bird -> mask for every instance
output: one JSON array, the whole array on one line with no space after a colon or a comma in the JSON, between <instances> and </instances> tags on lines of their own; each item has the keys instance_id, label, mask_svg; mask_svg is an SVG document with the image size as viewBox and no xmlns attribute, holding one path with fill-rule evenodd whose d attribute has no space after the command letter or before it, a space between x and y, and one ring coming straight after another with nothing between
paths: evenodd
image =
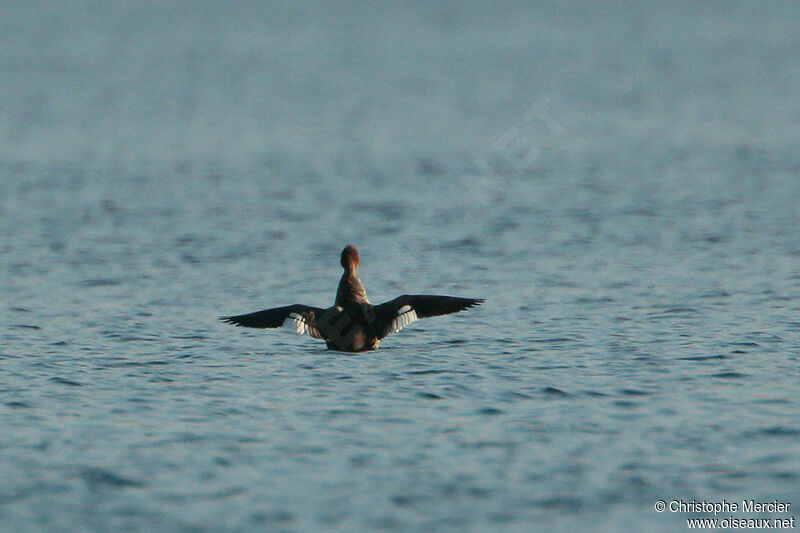
<instances>
[{"instance_id":1,"label":"bird","mask_svg":"<svg viewBox=\"0 0 800 533\"><path fill-rule=\"evenodd\" d=\"M381 340L390 334L396 333L419 319L459 312L484 303L486 299L456 297L440 295L403 295L378 305L372 305L369 301L364 287L356 272L360 263L358 251L354 245L347 245L341 253L340 263L344 271L340 280L333 306L325 309L301 304L288 305L245 314L219 317L222 321L237 326L255 328L287 328L299 334L322 340L326 343L328 349L343 352L361 352L378 349Z\"/></svg>"}]
</instances>

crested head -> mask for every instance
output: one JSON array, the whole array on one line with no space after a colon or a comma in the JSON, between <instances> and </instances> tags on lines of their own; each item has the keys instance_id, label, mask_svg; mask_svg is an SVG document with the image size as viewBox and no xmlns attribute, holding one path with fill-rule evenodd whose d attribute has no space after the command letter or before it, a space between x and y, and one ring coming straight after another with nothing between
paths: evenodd
<instances>
[{"instance_id":1,"label":"crested head","mask_svg":"<svg viewBox=\"0 0 800 533\"><path fill-rule=\"evenodd\" d=\"M346 270L355 270L359 265L359 257L357 249L353 245L348 245L342 250L340 262L342 267Z\"/></svg>"}]
</instances>

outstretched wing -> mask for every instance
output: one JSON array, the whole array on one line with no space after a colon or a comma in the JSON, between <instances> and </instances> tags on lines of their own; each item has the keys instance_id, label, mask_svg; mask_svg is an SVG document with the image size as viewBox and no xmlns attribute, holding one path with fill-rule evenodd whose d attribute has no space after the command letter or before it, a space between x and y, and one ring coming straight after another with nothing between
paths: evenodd
<instances>
[{"instance_id":1,"label":"outstretched wing","mask_svg":"<svg viewBox=\"0 0 800 533\"><path fill-rule=\"evenodd\" d=\"M403 328L421 318L443 315L462 311L481 304L486 300L479 299L434 295L404 295L374 307L376 325L375 329L380 340L389 334L398 332Z\"/></svg>"},{"instance_id":2,"label":"outstretched wing","mask_svg":"<svg viewBox=\"0 0 800 533\"><path fill-rule=\"evenodd\" d=\"M323 310L319 308L298 304L287 306L279 307L246 314L232 316L220 317L221 321L238 326L257 328L272 328L285 327L294 331L299 334L305 334L315 338L323 338L317 327L317 320Z\"/></svg>"}]
</instances>

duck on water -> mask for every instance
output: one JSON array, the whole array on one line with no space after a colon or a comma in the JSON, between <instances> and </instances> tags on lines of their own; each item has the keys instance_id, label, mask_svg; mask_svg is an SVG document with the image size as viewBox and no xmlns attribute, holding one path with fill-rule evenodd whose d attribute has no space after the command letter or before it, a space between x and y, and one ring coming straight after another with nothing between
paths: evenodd
<instances>
[{"instance_id":1,"label":"duck on water","mask_svg":"<svg viewBox=\"0 0 800 533\"><path fill-rule=\"evenodd\" d=\"M342 250L340 263L344 271L339 283L334 305L326 309L299 304L273 308L246 314L222 317L222 321L239 326L258 328L270 328L287 327L299 334L303 334L326 341L328 349L349 352L358 352L377 349L381 339L392 333L396 333L418 319L459 312L481 304L486 300L438 295L403 295L379 305L371 305L356 271L359 265L358 250L349 244Z\"/></svg>"}]
</instances>

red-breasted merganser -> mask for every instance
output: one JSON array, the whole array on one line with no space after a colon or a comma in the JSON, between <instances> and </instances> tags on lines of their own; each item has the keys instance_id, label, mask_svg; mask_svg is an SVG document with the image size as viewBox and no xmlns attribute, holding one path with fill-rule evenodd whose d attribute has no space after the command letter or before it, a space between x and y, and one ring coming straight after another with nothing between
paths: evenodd
<instances>
[{"instance_id":1,"label":"red-breasted merganser","mask_svg":"<svg viewBox=\"0 0 800 533\"><path fill-rule=\"evenodd\" d=\"M240 315L221 317L222 321L239 326L258 328L268 328L287 327L299 334L305 334L325 341L328 349L349 352L357 352L377 349L381 339L392 333L396 333L418 319L462 311L481 304L486 300L436 295L403 295L387 302L374 306L369 302L364 288L356 273L359 262L358 250L349 244L342 252L340 262L344 271L339 283L334 305L326 309L297 304Z\"/></svg>"}]
</instances>

